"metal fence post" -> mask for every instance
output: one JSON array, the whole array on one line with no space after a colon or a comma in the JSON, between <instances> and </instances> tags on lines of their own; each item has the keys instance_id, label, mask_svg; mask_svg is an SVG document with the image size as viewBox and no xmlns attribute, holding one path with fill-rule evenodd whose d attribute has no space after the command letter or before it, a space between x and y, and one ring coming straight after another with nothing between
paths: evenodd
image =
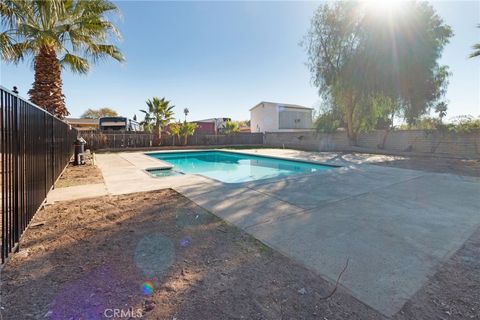
<instances>
[{"instance_id":1,"label":"metal fence post","mask_svg":"<svg viewBox=\"0 0 480 320\"><path fill-rule=\"evenodd\" d=\"M52 132L51 141L51 146L52 172L51 177L52 179L51 184L54 189L55 185L54 187L55 179L55 148L56 150L55 141L55 130L54 123L55 119L52 119L51 134Z\"/></svg>"},{"instance_id":2,"label":"metal fence post","mask_svg":"<svg viewBox=\"0 0 480 320\"><path fill-rule=\"evenodd\" d=\"M20 211L19 196L20 191L19 184L19 166L20 158L19 149L18 115L18 92L14 86L14 91L13 116L13 145L14 149L13 156L14 154L13 168L12 168L14 176L13 181L14 196L13 205L13 229L12 227L14 246L19 240L19 236L20 232L19 227L19 209ZM16 253L19 249L18 246L14 250Z\"/></svg>"}]
</instances>

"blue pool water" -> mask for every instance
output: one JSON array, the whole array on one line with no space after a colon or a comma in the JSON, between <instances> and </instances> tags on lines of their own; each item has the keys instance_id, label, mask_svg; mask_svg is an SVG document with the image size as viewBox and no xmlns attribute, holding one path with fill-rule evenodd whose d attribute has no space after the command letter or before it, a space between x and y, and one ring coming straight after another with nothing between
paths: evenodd
<instances>
[{"instance_id":1,"label":"blue pool water","mask_svg":"<svg viewBox=\"0 0 480 320\"><path fill-rule=\"evenodd\" d=\"M251 155L220 151L198 151L193 152L148 153L148 155L172 164L175 170L189 174L200 174L207 177L227 183L238 183L303 173L306 174L332 169L334 166L323 165L290 160L283 160L261 156ZM155 171L151 173L155 176Z\"/></svg>"}]
</instances>

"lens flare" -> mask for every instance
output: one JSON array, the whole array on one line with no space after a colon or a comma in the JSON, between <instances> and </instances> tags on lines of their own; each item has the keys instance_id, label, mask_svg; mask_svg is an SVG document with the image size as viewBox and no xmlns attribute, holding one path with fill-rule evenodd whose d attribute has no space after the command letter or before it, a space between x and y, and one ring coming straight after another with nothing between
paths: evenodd
<instances>
[{"instance_id":1,"label":"lens flare","mask_svg":"<svg viewBox=\"0 0 480 320\"><path fill-rule=\"evenodd\" d=\"M186 238L184 238L180 240L180 245L182 248L186 248L190 243L190 239Z\"/></svg>"},{"instance_id":2,"label":"lens flare","mask_svg":"<svg viewBox=\"0 0 480 320\"><path fill-rule=\"evenodd\" d=\"M147 295L148 296L152 295L154 290L154 286L153 282L149 281L144 281L142 285L142 291L143 295Z\"/></svg>"},{"instance_id":3,"label":"lens flare","mask_svg":"<svg viewBox=\"0 0 480 320\"><path fill-rule=\"evenodd\" d=\"M372 13L376 14L377 15L391 15L397 11L402 9L404 6L406 1L404 0L365 0L362 2L366 5L366 9Z\"/></svg>"},{"instance_id":4,"label":"lens flare","mask_svg":"<svg viewBox=\"0 0 480 320\"><path fill-rule=\"evenodd\" d=\"M174 243L167 237L159 233L156 233L147 235L139 241L135 249L134 256L135 265L141 270L146 278L151 279L156 276L160 276L164 274L169 267L173 265L175 258L175 252Z\"/></svg>"}]
</instances>

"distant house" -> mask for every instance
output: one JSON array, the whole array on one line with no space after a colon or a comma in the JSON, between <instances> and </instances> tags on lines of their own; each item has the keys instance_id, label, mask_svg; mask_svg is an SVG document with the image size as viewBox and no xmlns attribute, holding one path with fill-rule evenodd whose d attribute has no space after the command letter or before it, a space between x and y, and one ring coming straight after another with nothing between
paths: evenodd
<instances>
[{"instance_id":1,"label":"distant house","mask_svg":"<svg viewBox=\"0 0 480 320\"><path fill-rule=\"evenodd\" d=\"M215 124L214 122L210 122L196 121L197 126L195 130L195 134L205 134L214 135L215 133Z\"/></svg>"},{"instance_id":2,"label":"distant house","mask_svg":"<svg viewBox=\"0 0 480 320\"><path fill-rule=\"evenodd\" d=\"M313 123L312 119L313 115L313 108L310 108L298 105L269 102L261 102L250 109L250 126L251 132L286 132L311 130L313 127Z\"/></svg>"},{"instance_id":3,"label":"distant house","mask_svg":"<svg viewBox=\"0 0 480 320\"><path fill-rule=\"evenodd\" d=\"M73 127L79 131L90 131L97 130L99 127L99 119L81 118L65 118L65 121Z\"/></svg>"},{"instance_id":4,"label":"distant house","mask_svg":"<svg viewBox=\"0 0 480 320\"><path fill-rule=\"evenodd\" d=\"M116 116L114 117L101 117L99 120L99 126L100 130L105 131L127 131L132 132L143 131L143 128L137 121L129 119L125 117Z\"/></svg>"},{"instance_id":5,"label":"distant house","mask_svg":"<svg viewBox=\"0 0 480 320\"><path fill-rule=\"evenodd\" d=\"M202 120L194 121L198 125L206 124L205 125L205 129L206 128L208 127L209 133L205 132L205 133L210 134L222 134L225 127L226 122L231 121L231 118L227 118L223 117L224 118L211 118ZM208 123L212 123L213 125L213 131L210 130L212 130L211 125L206 125Z\"/></svg>"}]
</instances>

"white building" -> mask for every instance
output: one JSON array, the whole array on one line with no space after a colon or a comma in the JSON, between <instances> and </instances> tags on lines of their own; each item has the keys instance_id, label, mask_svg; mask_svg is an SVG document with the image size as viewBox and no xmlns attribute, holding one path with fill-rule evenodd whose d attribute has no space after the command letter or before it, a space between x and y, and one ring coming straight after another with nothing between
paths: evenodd
<instances>
[{"instance_id":1,"label":"white building","mask_svg":"<svg viewBox=\"0 0 480 320\"><path fill-rule=\"evenodd\" d=\"M250 124L251 132L286 132L312 130L313 126L312 118L313 116L313 109L298 105L267 102L260 102L257 105L250 109Z\"/></svg>"}]
</instances>

